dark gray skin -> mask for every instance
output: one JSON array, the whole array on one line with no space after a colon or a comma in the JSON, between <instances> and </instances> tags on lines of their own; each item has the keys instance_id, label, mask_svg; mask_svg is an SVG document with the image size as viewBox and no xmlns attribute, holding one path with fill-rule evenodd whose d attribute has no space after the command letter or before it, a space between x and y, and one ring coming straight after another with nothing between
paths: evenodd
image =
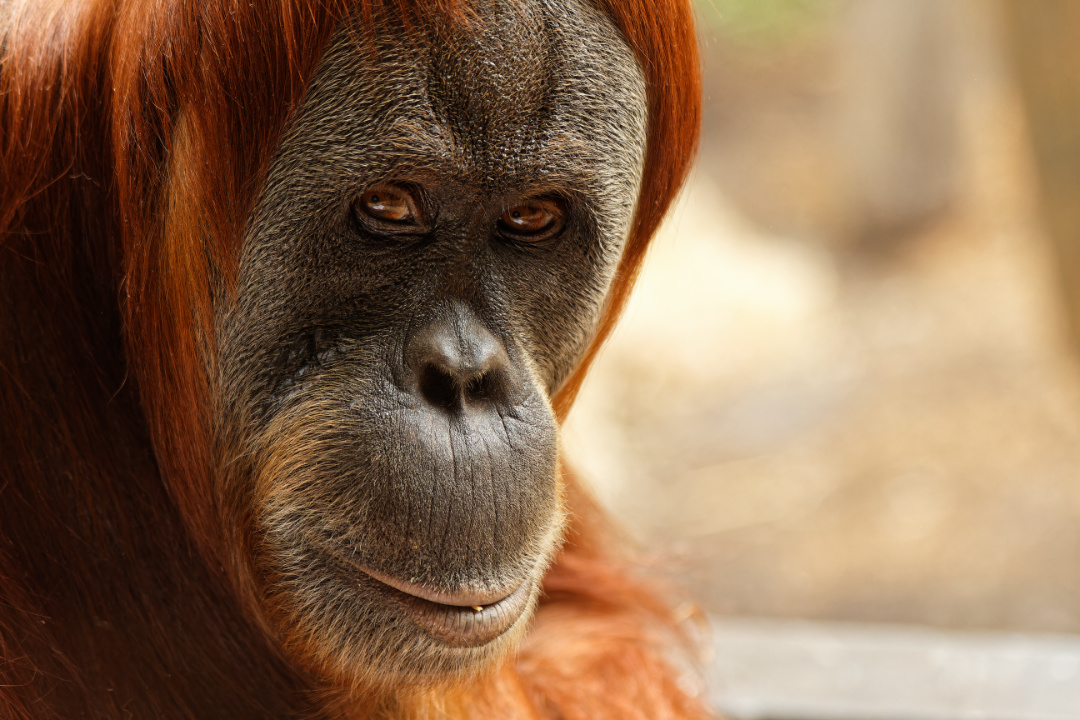
<instances>
[{"instance_id":1,"label":"dark gray skin","mask_svg":"<svg viewBox=\"0 0 1080 720\"><path fill-rule=\"evenodd\" d=\"M637 200L646 132L646 88L635 58L610 20L583 1L479 2L467 20L424 27L377 21L374 31L339 28L282 140L243 244L235 295L225 299L218 330L220 501L227 532L237 532L256 560L246 568L270 624L294 659L355 685L423 684L475 672L503 656L520 639L540 591L541 578L558 547L565 517L557 466L557 426L548 401L575 367L593 336ZM562 216L562 229L543 239L511 233L505 212L538 205ZM411 220L393 223L370 214L373 195L396 189L416 203Z\"/></svg>"}]
</instances>

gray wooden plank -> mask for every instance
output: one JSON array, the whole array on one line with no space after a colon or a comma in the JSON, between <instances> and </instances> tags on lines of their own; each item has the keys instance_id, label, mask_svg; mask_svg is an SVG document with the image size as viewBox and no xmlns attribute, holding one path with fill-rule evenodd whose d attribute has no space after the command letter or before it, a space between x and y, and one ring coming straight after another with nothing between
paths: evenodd
<instances>
[{"instance_id":1,"label":"gray wooden plank","mask_svg":"<svg viewBox=\"0 0 1080 720\"><path fill-rule=\"evenodd\" d=\"M947 720L975 718L982 720L1080 720L1080 636L957 632L916 627L794 621L713 618L715 657L707 676L711 702L719 710L738 720Z\"/></svg>"}]
</instances>

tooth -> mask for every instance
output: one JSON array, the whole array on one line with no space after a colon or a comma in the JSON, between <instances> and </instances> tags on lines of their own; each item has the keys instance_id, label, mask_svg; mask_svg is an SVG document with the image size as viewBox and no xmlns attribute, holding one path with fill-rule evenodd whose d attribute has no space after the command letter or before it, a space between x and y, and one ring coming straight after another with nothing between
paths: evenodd
<instances>
[{"instance_id":1,"label":"tooth","mask_svg":"<svg viewBox=\"0 0 1080 720\"><path fill-rule=\"evenodd\" d=\"M474 605L472 606L471 606L474 611L480 613L483 609L483 607L479 605Z\"/></svg>"}]
</instances>

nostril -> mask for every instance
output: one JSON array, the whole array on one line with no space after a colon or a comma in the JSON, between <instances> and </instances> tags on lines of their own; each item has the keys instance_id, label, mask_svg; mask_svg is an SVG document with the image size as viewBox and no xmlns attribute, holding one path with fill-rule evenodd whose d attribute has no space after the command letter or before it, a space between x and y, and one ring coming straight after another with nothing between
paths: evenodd
<instances>
[{"instance_id":1,"label":"nostril","mask_svg":"<svg viewBox=\"0 0 1080 720\"><path fill-rule=\"evenodd\" d=\"M459 409L462 403L461 390L458 382L452 374L434 364L429 364L422 370L420 378L420 391L424 398L430 405L450 411L455 411Z\"/></svg>"},{"instance_id":2,"label":"nostril","mask_svg":"<svg viewBox=\"0 0 1080 720\"><path fill-rule=\"evenodd\" d=\"M466 404L477 404L496 400L500 391L499 372L489 371L476 374L464 379L460 378L453 373L435 364L429 364L422 371L419 384L421 394L428 404L451 412L459 412Z\"/></svg>"},{"instance_id":3,"label":"nostril","mask_svg":"<svg viewBox=\"0 0 1080 720\"><path fill-rule=\"evenodd\" d=\"M480 402L493 400L498 396L499 390L499 373L496 371L487 371L482 373L475 375L467 380L464 390L464 394L467 401L472 402Z\"/></svg>"}]
</instances>

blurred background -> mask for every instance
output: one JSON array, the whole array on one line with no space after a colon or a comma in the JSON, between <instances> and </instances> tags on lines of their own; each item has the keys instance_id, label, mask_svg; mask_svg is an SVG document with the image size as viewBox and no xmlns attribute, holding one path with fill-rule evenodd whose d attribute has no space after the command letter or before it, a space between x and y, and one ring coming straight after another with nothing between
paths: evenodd
<instances>
[{"instance_id":1,"label":"blurred background","mask_svg":"<svg viewBox=\"0 0 1080 720\"><path fill-rule=\"evenodd\" d=\"M691 182L655 245L623 321L598 361L566 426L567 455L630 535L714 619L717 663L709 676L716 704L739 717L1080 717L1080 375L1075 334L1080 257L1080 4L1067 0L698 0L705 98L701 153ZM897 658L871 658L863 651L893 646L908 647L911 663L890 671L896 696L964 691L966 700L844 705ZM823 690L812 678L825 660L858 669L824 711L809 697ZM1012 682L1023 699L989 702ZM917 689L919 672L940 678L930 690ZM806 667L777 670L803 649ZM810 647L819 641L834 649L831 661ZM784 682L806 684L804 704ZM974 674L954 663L982 663Z\"/></svg>"}]
</instances>

